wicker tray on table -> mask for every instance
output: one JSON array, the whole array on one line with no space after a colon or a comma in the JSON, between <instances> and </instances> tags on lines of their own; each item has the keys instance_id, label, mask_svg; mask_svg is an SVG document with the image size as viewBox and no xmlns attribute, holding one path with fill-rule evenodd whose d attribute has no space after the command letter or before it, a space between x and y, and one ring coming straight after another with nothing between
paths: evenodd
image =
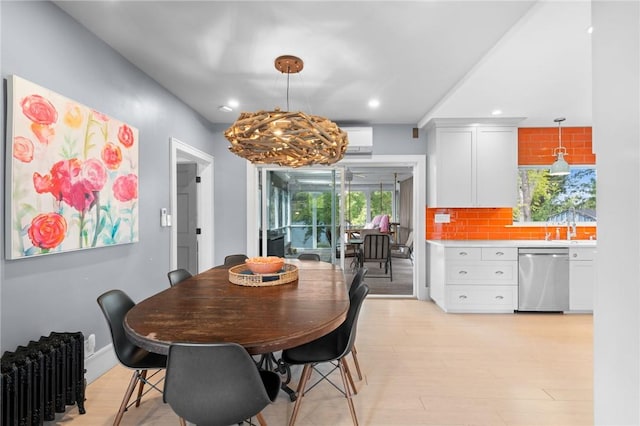
<instances>
[{"instance_id":1,"label":"wicker tray on table","mask_svg":"<svg viewBox=\"0 0 640 426\"><path fill-rule=\"evenodd\" d=\"M265 286L272 286L286 284L294 281L298 279L298 268L294 265L285 263L279 272L268 274L255 274L251 272L246 264L237 265L229 269L229 281L234 284L244 286L252 286L256 287Z\"/></svg>"}]
</instances>

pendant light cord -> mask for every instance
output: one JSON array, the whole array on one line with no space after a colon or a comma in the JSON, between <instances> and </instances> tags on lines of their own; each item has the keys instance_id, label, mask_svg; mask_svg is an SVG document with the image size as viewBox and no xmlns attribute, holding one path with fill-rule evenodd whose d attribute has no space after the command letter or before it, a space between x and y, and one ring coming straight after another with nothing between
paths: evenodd
<instances>
[{"instance_id":1,"label":"pendant light cord","mask_svg":"<svg viewBox=\"0 0 640 426\"><path fill-rule=\"evenodd\" d=\"M289 91L290 73L290 66L287 66L287 84L286 97L287 111L289 111Z\"/></svg>"}]
</instances>

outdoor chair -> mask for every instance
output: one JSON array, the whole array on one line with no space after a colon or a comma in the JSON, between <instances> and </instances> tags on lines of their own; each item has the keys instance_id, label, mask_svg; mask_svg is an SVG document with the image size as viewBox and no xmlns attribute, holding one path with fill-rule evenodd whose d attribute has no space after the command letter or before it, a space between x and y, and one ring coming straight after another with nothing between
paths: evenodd
<instances>
[{"instance_id":1,"label":"outdoor chair","mask_svg":"<svg viewBox=\"0 0 640 426\"><path fill-rule=\"evenodd\" d=\"M388 273L391 281L393 281L393 277L391 257L390 238L389 234L366 234L362 246L360 256L360 265L363 266L368 262L375 262L379 263L380 267L384 264L384 271L385 277Z\"/></svg>"}]
</instances>

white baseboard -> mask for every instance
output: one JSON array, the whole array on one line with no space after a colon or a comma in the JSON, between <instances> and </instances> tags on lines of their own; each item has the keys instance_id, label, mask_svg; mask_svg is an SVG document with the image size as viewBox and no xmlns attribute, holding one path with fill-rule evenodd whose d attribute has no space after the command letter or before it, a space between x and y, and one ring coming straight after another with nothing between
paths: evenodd
<instances>
[{"instance_id":1,"label":"white baseboard","mask_svg":"<svg viewBox=\"0 0 640 426\"><path fill-rule=\"evenodd\" d=\"M85 359L85 370L86 368L85 378L89 384L118 364L118 360L113 349L113 344L109 344L97 351L92 355Z\"/></svg>"}]
</instances>

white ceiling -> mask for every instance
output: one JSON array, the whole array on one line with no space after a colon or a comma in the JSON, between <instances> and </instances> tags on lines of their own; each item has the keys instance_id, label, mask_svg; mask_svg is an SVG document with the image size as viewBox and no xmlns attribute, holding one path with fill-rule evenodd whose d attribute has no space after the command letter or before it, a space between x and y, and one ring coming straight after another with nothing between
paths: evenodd
<instances>
[{"instance_id":1,"label":"white ceiling","mask_svg":"<svg viewBox=\"0 0 640 426\"><path fill-rule=\"evenodd\" d=\"M326 116L341 123L399 123L423 126L432 117L488 117L494 109L501 109L504 116L527 117L522 126L554 126L553 117L567 116L566 126L591 125L591 74L590 41L586 29L590 24L590 1L555 2L511 1L363 1L287 2L265 1L108 1L55 1L57 5L211 122L231 123L240 112L286 107L286 75L276 71L272 63L278 55L291 54L301 57L306 65L300 74L290 75L290 109ZM231 114L217 110L233 98L241 105ZM366 104L374 97L380 100L381 106L373 111Z\"/></svg>"}]
</instances>

